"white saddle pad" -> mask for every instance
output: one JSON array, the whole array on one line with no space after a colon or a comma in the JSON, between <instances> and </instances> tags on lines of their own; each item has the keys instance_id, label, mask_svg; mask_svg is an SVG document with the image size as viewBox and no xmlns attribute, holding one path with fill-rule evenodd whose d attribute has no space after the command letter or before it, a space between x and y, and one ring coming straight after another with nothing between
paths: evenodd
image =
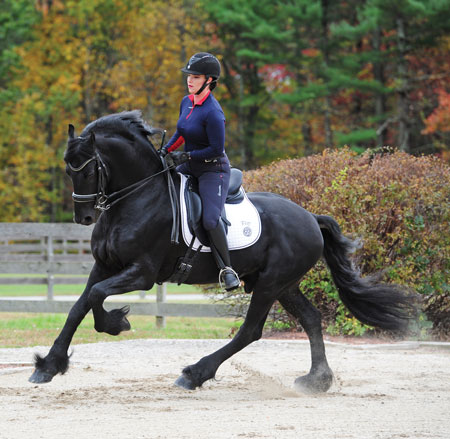
<instances>
[{"instance_id":1,"label":"white saddle pad","mask_svg":"<svg viewBox=\"0 0 450 439\"><path fill-rule=\"evenodd\" d=\"M261 234L261 223L259 213L245 193L243 202L236 204L225 204L226 217L231 224L228 228L227 240L230 250L237 250L249 247L257 242ZM186 206L184 194L187 178L184 174L179 174L181 178L180 191L181 222L182 226L182 233L185 243L189 246L193 236L189 229L187 219ZM194 242L193 249L198 250L199 246L203 244L196 238ZM200 251L203 252L211 252L211 247L203 246Z\"/></svg>"}]
</instances>

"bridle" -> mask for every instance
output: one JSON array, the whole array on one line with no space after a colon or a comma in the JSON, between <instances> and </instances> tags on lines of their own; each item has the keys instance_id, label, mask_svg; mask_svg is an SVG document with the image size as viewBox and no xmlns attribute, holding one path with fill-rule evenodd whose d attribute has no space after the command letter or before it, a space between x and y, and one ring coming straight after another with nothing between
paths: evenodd
<instances>
[{"instance_id":1,"label":"bridle","mask_svg":"<svg viewBox=\"0 0 450 439\"><path fill-rule=\"evenodd\" d=\"M106 194L106 186L108 178L108 172L105 164L98 152L96 151L94 156L88 159L78 167L75 167L68 163L67 164L69 168L72 172L80 172L90 163L94 161L96 162L96 167L98 172L97 193L87 194L80 194L72 193L72 198L74 202L82 203L91 202L95 202L94 208L101 211L108 210L111 206L106 204L109 198Z\"/></svg>"},{"instance_id":2,"label":"bridle","mask_svg":"<svg viewBox=\"0 0 450 439\"><path fill-rule=\"evenodd\" d=\"M115 204L134 193L144 186L153 178L167 172L168 186L173 218L173 222L171 239L172 243L178 244L179 228L179 204L175 186L170 172L168 172L176 166L169 166L163 158L161 158L163 169L118 191L109 194L105 193L109 175L108 169L97 150L94 155L88 159L78 167L74 167L70 163L66 163L72 172L80 172L90 163L95 161L98 173L97 188L97 193L87 194L80 194L72 193L73 202L80 203L95 202L94 208L100 211L107 211Z\"/></svg>"}]
</instances>

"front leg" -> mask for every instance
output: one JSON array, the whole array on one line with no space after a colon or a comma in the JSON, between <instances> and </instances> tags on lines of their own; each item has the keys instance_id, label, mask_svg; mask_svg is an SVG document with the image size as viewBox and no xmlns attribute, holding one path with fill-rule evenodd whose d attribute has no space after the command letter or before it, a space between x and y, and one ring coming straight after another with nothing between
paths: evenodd
<instances>
[{"instance_id":1,"label":"front leg","mask_svg":"<svg viewBox=\"0 0 450 439\"><path fill-rule=\"evenodd\" d=\"M46 357L42 357L36 353L35 358L35 369L29 380L31 383L43 383L50 382L55 375L59 373L63 374L67 371L69 364L69 357L67 353L74 334L79 325L90 309L88 298L91 287L105 276L98 266L94 265L89 277L87 284L84 291L70 311L63 328Z\"/></svg>"},{"instance_id":2,"label":"front leg","mask_svg":"<svg viewBox=\"0 0 450 439\"><path fill-rule=\"evenodd\" d=\"M149 270L144 270L141 264L135 263L110 277L94 285L91 289L88 300L93 311L95 323L95 328L97 332L104 332L113 335L117 335L131 328L130 324L126 316L130 310L128 306L119 309L115 309L108 312L103 308L103 303L106 298L111 295L115 295L137 290L148 290L153 286L153 282L147 278Z\"/></svg>"}]
</instances>

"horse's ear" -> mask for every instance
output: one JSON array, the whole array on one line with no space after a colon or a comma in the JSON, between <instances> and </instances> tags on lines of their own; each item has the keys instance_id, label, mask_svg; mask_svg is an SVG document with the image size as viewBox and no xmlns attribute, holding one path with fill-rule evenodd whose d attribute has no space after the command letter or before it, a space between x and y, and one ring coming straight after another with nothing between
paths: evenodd
<instances>
[{"instance_id":1,"label":"horse's ear","mask_svg":"<svg viewBox=\"0 0 450 439\"><path fill-rule=\"evenodd\" d=\"M95 139L95 134L96 133L92 132L90 134L90 141L91 145L94 145L95 143L96 137Z\"/></svg>"},{"instance_id":2,"label":"horse's ear","mask_svg":"<svg viewBox=\"0 0 450 439\"><path fill-rule=\"evenodd\" d=\"M71 124L69 124L68 127L68 134L70 139L74 139L75 137L75 129L73 125Z\"/></svg>"}]
</instances>

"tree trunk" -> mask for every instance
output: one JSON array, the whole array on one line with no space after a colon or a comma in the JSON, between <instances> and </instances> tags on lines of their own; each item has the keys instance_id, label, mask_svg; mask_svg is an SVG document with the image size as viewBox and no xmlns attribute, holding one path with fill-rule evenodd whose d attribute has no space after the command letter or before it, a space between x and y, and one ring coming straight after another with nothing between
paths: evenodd
<instances>
[{"instance_id":1,"label":"tree trunk","mask_svg":"<svg viewBox=\"0 0 450 439\"><path fill-rule=\"evenodd\" d=\"M82 77L81 82L82 86L82 106L84 118L84 122L87 124L91 121L92 113L92 106L91 93L89 79L89 71L87 67L84 67L82 73Z\"/></svg>"},{"instance_id":2,"label":"tree trunk","mask_svg":"<svg viewBox=\"0 0 450 439\"><path fill-rule=\"evenodd\" d=\"M406 54L407 50L406 45L405 22L401 16L396 19L397 29L397 41L398 59L397 70L399 82L399 85L397 89L398 99L397 113L399 122L398 135L398 146L401 151L410 152L410 134L409 111L408 92L410 88L407 72L407 65Z\"/></svg>"},{"instance_id":3,"label":"tree trunk","mask_svg":"<svg viewBox=\"0 0 450 439\"><path fill-rule=\"evenodd\" d=\"M240 76L239 89L238 128L242 143L240 147L242 165L243 169L249 169L255 165L254 159L255 141L255 136L257 128L257 124L261 107L260 101L250 106L243 106L242 103L245 97L245 91L247 87L249 95L255 97L264 91L264 87L258 73L258 69L256 65L246 63L239 67Z\"/></svg>"},{"instance_id":4,"label":"tree trunk","mask_svg":"<svg viewBox=\"0 0 450 439\"><path fill-rule=\"evenodd\" d=\"M244 84L242 72L239 76L239 82L238 93L239 97L238 112L238 141L243 143L239 145L241 158L241 166L245 169L247 169L248 165L246 162L246 145L247 140L245 136L245 129L244 114L242 103L244 96Z\"/></svg>"},{"instance_id":5,"label":"tree trunk","mask_svg":"<svg viewBox=\"0 0 450 439\"><path fill-rule=\"evenodd\" d=\"M55 169L55 163L49 170L51 178L49 186L49 190L52 194L50 203L48 207L48 211L50 222L56 222L57 207L57 203L54 196L56 192L57 188L57 179ZM53 119L51 115L50 116L46 123L47 138L46 139L46 149L48 149L48 154L53 155L51 151L53 142Z\"/></svg>"},{"instance_id":6,"label":"tree trunk","mask_svg":"<svg viewBox=\"0 0 450 439\"><path fill-rule=\"evenodd\" d=\"M304 155L307 156L313 154L312 135L311 125L309 121L302 123L302 127L301 129L303 137L304 145Z\"/></svg>"},{"instance_id":7,"label":"tree trunk","mask_svg":"<svg viewBox=\"0 0 450 439\"><path fill-rule=\"evenodd\" d=\"M242 149L242 163L243 169L249 169L255 165L254 160L254 152L255 128L258 116L259 111L259 107L255 106L250 106L245 112L244 120L245 120L243 128L244 129L244 133Z\"/></svg>"},{"instance_id":8,"label":"tree trunk","mask_svg":"<svg viewBox=\"0 0 450 439\"><path fill-rule=\"evenodd\" d=\"M322 47L324 59L325 70L327 70L329 63L329 52L328 29L329 1L330 0L321 0L322 12L322 17L321 21L322 29ZM331 99L329 94L325 95L324 118L325 140L326 147L331 148L333 145L333 135L331 123Z\"/></svg>"},{"instance_id":9,"label":"tree trunk","mask_svg":"<svg viewBox=\"0 0 450 439\"><path fill-rule=\"evenodd\" d=\"M374 76L375 80L379 82L380 84L385 85L384 69L384 65L381 61L381 29L378 25L374 33L373 41L373 45L376 52L379 58L373 63ZM375 112L377 121L381 121L384 117L386 110L386 99L384 93L378 92L375 97ZM377 131L377 146L381 147L385 145L386 141L386 129L382 129Z\"/></svg>"},{"instance_id":10,"label":"tree trunk","mask_svg":"<svg viewBox=\"0 0 450 439\"><path fill-rule=\"evenodd\" d=\"M373 74L376 81L383 85L385 84L384 71L384 66L381 60L381 27L377 26L374 33L373 40L373 46L377 54L378 58L373 64ZM384 117L386 110L386 98L382 92L378 92L375 98L375 114L377 121L381 121ZM384 146L386 142L386 128L377 131L377 146Z\"/></svg>"}]
</instances>

